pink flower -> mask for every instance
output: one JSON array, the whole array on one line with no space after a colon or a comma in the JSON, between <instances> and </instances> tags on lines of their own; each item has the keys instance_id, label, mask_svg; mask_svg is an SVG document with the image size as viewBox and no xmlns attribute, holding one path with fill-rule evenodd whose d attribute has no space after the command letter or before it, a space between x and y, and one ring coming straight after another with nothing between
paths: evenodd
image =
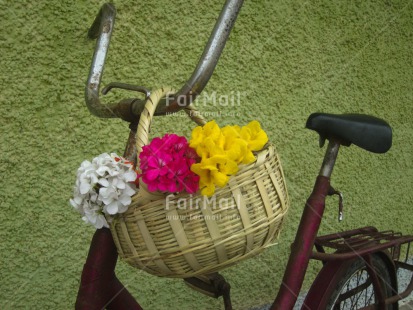
<instances>
[{"instance_id":1,"label":"pink flower","mask_svg":"<svg viewBox=\"0 0 413 310\"><path fill-rule=\"evenodd\" d=\"M184 188L185 191L191 194L195 193L198 191L199 187L199 181L200 177L194 173L188 173L185 177L183 182L182 184Z\"/></svg>"},{"instance_id":2,"label":"pink flower","mask_svg":"<svg viewBox=\"0 0 413 310\"><path fill-rule=\"evenodd\" d=\"M179 192L179 191L176 185L176 182L175 182L166 176L162 176L164 177L160 177L156 182L152 182L156 184L155 187L156 185L157 190L161 191L174 192Z\"/></svg>"},{"instance_id":3,"label":"pink flower","mask_svg":"<svg viewBox=\"0 0 413 310\"><path fill-rule=\"evenodd\" d=\"M185 151L185 155L184 155L187 159L187 161L189 165L190 166L195 163L199 161L200 158L199 157L194 149L188 146Z\"/></svg>"},{"instance_id":4,"label":"pink flower","mask_svg":"<svg viewBox=\"0 0 413 310\"><path fill-rule=\"evenodd\" d=\"M147 158L146 167L146 172L144 176L144 178L150 181L156 180L159 176L162 176L168 173L169 169L167 165L171 160L171 156L167 154L160 153L155 156L150 156Z\"/></svg>"},{"instance_id":5,"label":"pink flower","mask_svg":"<svg viewBox=\"0 0 413 310\"><path fill-rule=\"evenodd\" d=\"M184 184L185 177L187 176L189 172L191 172L189 169L188 164L186 159L181 157L182 158L177 158L176 161L171 162L169 166L170 168L169 172L168 173L168 178L171 180L176 180L175 185L176 189L175 192L181 192L185 189Z\"/></svg>"},{"instance_id":6,"label":"pink flower","mask_svg":"<svg viewBox=\"0 0 413 310\"><path fill-rule=\"evenodd\" d=\"M156 191L181 192L185 191L189 193L195 193L199 187L199 177L191 171L190 166L198 161L199 158L194 150L190 148L185 137L174 135L176 134L166 134L163 138L154 138L149 145L143 147L142 151L139 156L141 173L138 177L142 177L142 181L146 183L149 191Z\"/></svg>"},{"instance_id":7,"label":"pink flower","mask_svg":"<svg viewBox=\"0 0 413 310\"><path fill-rule=\"evenodd\" d=\"M188 143L185 137L181 137L176 135L172 135L175 136L171 138L171 140L172 148L175 154L178 154L183 155L188 148Z\"/></svg>"}]
</instances>

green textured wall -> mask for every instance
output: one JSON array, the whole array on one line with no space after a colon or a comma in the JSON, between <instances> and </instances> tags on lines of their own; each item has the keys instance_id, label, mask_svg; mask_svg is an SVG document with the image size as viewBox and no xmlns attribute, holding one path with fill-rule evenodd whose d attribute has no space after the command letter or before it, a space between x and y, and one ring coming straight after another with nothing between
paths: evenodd
<instances>
[{"instance_id":1,"label":"green textured wall","mask_svg":"<svg viewBox=\"0 0 413 310\"><path fill-rule=\"evenodd\" d=\"M221 107L210 102L197 102L201 111L222 114L214 118L221 124L243 124L252 119L259 119L281 154L290 194L292 207L279 245L254 258L222 272L232 284L235 309L243 309L272 300L279 285L289 248L303 205L319 167L323 150L318 149L316 133L304 130L305 119L312 112L320 111L336 113L352 112L372 114L387 120L394 129L393 148L386 155L373 155L354 146L341 151L332 181L345 195L345 221L339 225L336 220L337 203L331 198L322 229L323 233L374 224L381 229L395 229L412 234L413 129L412 125L413 71L413 2L408 0L312 1L246 1L215 72L205 92L226 96L240 92L240 104L233 107ZM84 104L84 86L95 43L86 39L87 30L103 2L58 0L20 1L1 0L0 5L0 172L0 309L72 309L75 301L81 271L94 229L84 224L68 204L77 168L81 161L105 152L122 152L128 129L120 120L101 120L91 116ZM162 85L181 86L190 75L203 49L223 1L136 1L116 0L117 19L102 84L118 81L154 88ZM145 309L192 309L195 302L198 309L221 309L221 300L211 300L192 291L179 280L160 279L135 270L120 262L116 270L119 277ZM187 134L193 125L168 117L155 120L154 134L170 131ZM124 91L105 97L106 103L131 96ZM310 269L314 275L316 265Z\"/></svg>"}]
</instances>

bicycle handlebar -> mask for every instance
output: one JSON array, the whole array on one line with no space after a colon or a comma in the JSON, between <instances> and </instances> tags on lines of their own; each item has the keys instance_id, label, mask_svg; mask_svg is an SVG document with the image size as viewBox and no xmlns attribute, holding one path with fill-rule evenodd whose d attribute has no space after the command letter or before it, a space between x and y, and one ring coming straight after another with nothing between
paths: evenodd
<instances>
[{"instance_id":1,"label":"bicycle handlebar","mask_svg":"<svg viewBox=\"0 0 413 310\"><path fill-rule=\"evenodd\" d=\"M116 104L102 104L99 95L100 85L106 57L114 25L116 13L116 8L111 4L107 3L102 6L91 27L88 33L88 37L97 40L85 92L85 96L86 104L89 110L94 115L103 118L114 118L119 117L125 120L130 121L134 119L143 111L144 105L144 101L133 99L129 99L123 100ZM211 77L240 10L244 0L227 0L223 7L197 66L189 80L182 87L172 98L168 98L161 101L156 111L156 115L162 115L168 113L174 113L191 104L202 91Z\"/></svg>"},{"instance_id":2,"label":"bicycle handlebar","mask_svg":"<svg viewBox=\"0 0 413 310\"><path fill-rule=\"evenodd\" d=\"M100 100L99 96L99 92L102 75L112 33L116 14L116 9L112 4L106 3L101 8L88 32L88 37L92 39L97 39L97 41L87 82L85 93L86 104L89 110L93 115L104 118L117 117L116 113L117 105L103 105Z\"/></svg>"}]
</instances>

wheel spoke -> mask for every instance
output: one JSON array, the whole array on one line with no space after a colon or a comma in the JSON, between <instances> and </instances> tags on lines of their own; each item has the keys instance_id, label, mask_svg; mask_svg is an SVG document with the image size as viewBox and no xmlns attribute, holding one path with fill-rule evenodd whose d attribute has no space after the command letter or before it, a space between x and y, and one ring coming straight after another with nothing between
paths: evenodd
<instances>
[{"instance_id":1,"label":"wheel spoke","mask_svg":"<svg viewBox=\"0 0 413 310\"><path fill-rule=\"evenodd\" d=\"M364 260L360 260L354 262L349 268L348 272L343 277L337 284L335 294L332 294L328 309L333 310L345 310L358 309L377 304L378 301L372 279L366 268ZM384 262L378 257L374 257L374 267L379 277L385 293L385 298L392 296L395 289L392 287L391 282L390 272ZM387 309L394 309L390 305Z\"/></svg>"}]
</instances>

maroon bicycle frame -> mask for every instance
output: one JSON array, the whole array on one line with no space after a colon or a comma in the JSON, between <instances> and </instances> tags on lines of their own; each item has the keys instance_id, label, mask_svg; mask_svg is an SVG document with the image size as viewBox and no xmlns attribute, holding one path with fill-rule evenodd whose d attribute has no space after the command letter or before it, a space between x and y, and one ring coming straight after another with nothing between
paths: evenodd
<instances>
[{"instance_id":1,"label":"maroon bicycle frame","mask_svg":"<svg viewBox=\"0 0 413 310\"><path fill-rule=\"evenodd\" d=\"M302 216L295 240L291 248L291 254L285 272L280 289L271 309L292 309L300 292L301 288L312 253L314 243L321 221L325 207L325 197L327 196L330 186L330 178L323 176L318 176L312 194L308 199Z\"/></svg>"},{"instance_id":2,"label":"maroon bicycle frame","mask_svg":"<svg viewBox=\"0 0 413 310\"><path fill-rule=\"evenodd\" d=\"M325 207L325 199L330 189L330 178L339 149L340 143L332 140L328 146L320 172L317 178L312 192L306 203L296 235L295 240L292 245L291 252L279 292L271 308L272 310L276 309L280 309L284 310L293 308L301 289L302 285L310 259L312 255L312 251L317 233L321 223Z\"/></svg>"},{"instance_id":3,"label":"maroon bicycle frame","mask_svg":"<svg viewBox=\"0 0 413 310\"><path fill-rule=\"evenodd\" d=\"M334 284L340 274L355 257L362 256L368 262L370 254L392 246L392 243L365 248L350 253L338 254L312 253L325 208L325 199L331 190L330 178L340 146L340 142L330 139L319 175L316 180L313 190L306 203L284 275L280 289L271 309L292 310L299 295L310 259L314 258L329 262L321 270L318 284L329 277L328 283ZM117 251L110 233L109 229L98 229L94 236L83 272L75 308L81 310L101 309L105 307L109 309L142 309L116 277L114 272L117 259ZM125 153L125 157L133 160L137 153L134 147L135 131L132 127L136 126L137 120L143 107L144 100L131 99L123 100L117 104L103 105L99 98L99 92L103 69L115 18L115 7L110 4L105 4L100 11L89 31L89 37L97 40L95 51L86 88L86 103L92 114L102 118L119 117L131 123L131 132ZM163 115L167 112L175 112L184 106L177 103L180 97L189 99L184 101L188 104L202 91L211 76L243 2L242 0L227 0L214 28L196 69L190 79L177 94L171 104L157 111L157 115ZM313 300L302 308L317 309L322 309L323 290L310 290L308 296ZM104 93L115 87L147 93L144 88L118 83L113 83L106 87ZM393 302L413 290L413 279L406 292L392 297L388 300L379 300L379 307L384 308L384 302ZM373 270L369 272L374 282L378 279ZM389 267L393 262L389 257ZM401 243L402 238L396 242Z\"/></svg>"},{"instance_id":4,"label":"maroon bicycle frame","mask_svg":"<svg viewBox=\"0 0 413 310\"><path fill-rule=\"evenodd\" d=\"M325 207L325 199L330 189L330 177L338 152L340 144L334 141L330 141L326 153L320 173L316 180L313 191L308 199L303 212L300 223L285 272L281 287L271 309L280 309L285 310L293 308L300 291L312 253L316 236L319 228ZM90 294L95 295L94 299L95 307L104 305L108 306L112 309L123 309L116 306L115 302L121 303L122 298L129 305L130 309L141 309L139 304L135 303L133 299L124 287L120 285L114 277L114 272L117 256L116 249L112 241L110 243L110 232L104 232L98 229L92 242L90 253L87 259L92 261L85 264L85 269L82 276L82 284L79 292L77 304L77 309L92 309L90 302L86 302L90 298ZM111 284L101 281L107 278L116 280L116 286L125 296L116 296L116 290L111 288ZM102 252L97 249L98 246L102 251L102 246L106 246L108 255L102 257ZM106 287L104 291L99 291L99 287ZM100 252L99 255L93 252ZM99 306L95 304L100 302ZM99 247L96 243L100 243ZM110 288L110 292L106 291Z\"/></svg>"},{"instance_id":5,"label":"maroon bicycle frame","mask_svg":"<svg viewBox=\"0 0 413 310\"><path fill-rule=\"evenodd\" d=\"M330 140L326 152L323 163L312 192L306 202L287 265L281 285L276 298L270 309L275 310L292 310L299 295L310 259L314 258L326 262L318 277L309 292L303 306L304 309L321 310L325 308L327 287L335 285L343 272L355 258L362 257L366 262L368 267L372 252L373 254L401 243L413 240L412 236L401 237L389 242L361 248L338 254L330 254L313 252L318 232L324 212L326 196L334 192L330 184L330 178L340 146L338 141ZM92 241L90 251L83 272L76 305L76 310L89 309L100 309L105 308L114 310L127 309L142 309L116 277L114 272L117 258L117 251L110 233L109 229L98 229ZM373 268L367 268L372 279L373 285L378 297L378 309L385 309L385 304L392 303L408 295L413 289L413 278L405 293L395 295L386 300L382 293L377 274ZM360 229L333 235L342 236L352 236L371 228ZM388 268L394 268L392 257L387 257ZM125 156L134 151L127 147ZM133 131L129 138L129 142L134 141ZM384 251L380 253L387 255Z\"/></svg>"},{"instance_id":6,"label":"maroon bicycle frame","mask_svg":"<svg viewBox=\"0 0 413 310\"><path fill-rule=\"evenodd\" d=\"M313 190L306 203L291 251L280 289L275 300L270 309L275 310L288 310L293 309L299 295L310 259L316 259L324 262L324 266L312 286L301 309L324 310L327 305L329 294L325 292L336 285L342 274L350 265L356 259L362 258L366 263L367 271L370 275L377 298L377 305L368 306L362 309L386 309L386 305L394 303L410 294L413 290L413 278L403 293L394 292L393 296L386 298L383 293L383 289L380 283L379 278L371 262L373 254L380 254L390 271L393 284L397 283L394 258L390 256L387 250L412 241L413 236L395 236L388 239L383 233L385 242L374 242L364 246L360 246L356 249L350 247L347 251L332 254L313 252L313 250L325 208L326 196L338 193L330 186L330 179L341 142L330 139L319 175L316 180ZM339 238L346 238L366 233L381 234L373 227L367 227L322 237L317 239L326 239L326 237ZM412 270L411 266L397 262L405 269Z\"/></svg>"}]
</instances>

